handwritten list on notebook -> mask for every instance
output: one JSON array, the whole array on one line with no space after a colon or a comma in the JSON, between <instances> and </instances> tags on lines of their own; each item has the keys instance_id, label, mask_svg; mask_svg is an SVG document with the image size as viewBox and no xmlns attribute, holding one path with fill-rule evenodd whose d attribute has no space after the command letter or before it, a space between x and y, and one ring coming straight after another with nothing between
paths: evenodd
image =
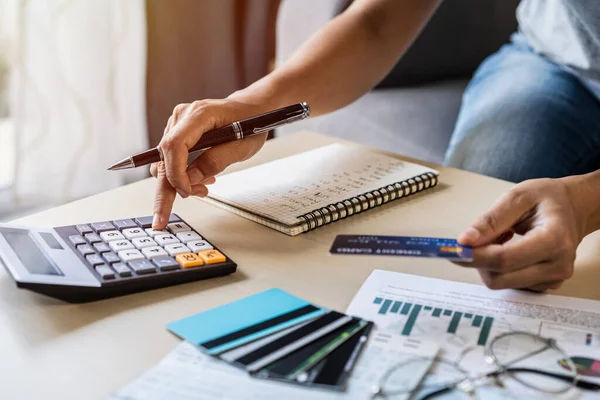
<instances>
[{"instance_id":1,"label":"handwritten list on notebook","mask_svg":"<svg viewBox=\"0 0 600 400\"><path fill-rule=\"evenodd\" d=\"M339 144L333 144L321 148L270 162L251 168L219 177L216 184L211 186L208 201L242 216L290 235L295 235L361 212L365 210L432 187L436 185L438 172L420 165L406 162L361 148Z\"/></svg>"}]
</instances>

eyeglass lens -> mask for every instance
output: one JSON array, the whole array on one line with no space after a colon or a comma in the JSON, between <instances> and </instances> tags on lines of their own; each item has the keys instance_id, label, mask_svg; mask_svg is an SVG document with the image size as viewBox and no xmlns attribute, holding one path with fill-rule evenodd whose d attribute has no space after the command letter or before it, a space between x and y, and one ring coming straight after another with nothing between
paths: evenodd
<instances>
[{"instance_id":1,"label":"eyeglass lens","mask_svg":"<svg viewBox=\"0 0 600 400\"><path fill-rule=\"evenodd\" d=\"M547 393L561 393L567 391L574 385L576 377L576 369L570 358L550 342L537 336L525 333L513 333L502 335L493 340L489 348L490 361L501 367L506 368L506 374L502 375L503 382L509 383L507 379L511 378L530 388Z\"/></svg>"}]
</instances>

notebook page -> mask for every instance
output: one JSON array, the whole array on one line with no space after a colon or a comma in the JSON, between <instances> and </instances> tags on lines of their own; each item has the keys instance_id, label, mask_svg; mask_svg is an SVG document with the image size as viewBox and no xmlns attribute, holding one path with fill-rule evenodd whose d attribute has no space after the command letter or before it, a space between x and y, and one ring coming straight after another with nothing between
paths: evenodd
<instances>
[{"instance_id":1,"label":"notebook page","mask_svg":"<svg viewBox=\"0 0 600 400\"><path fill-rule=\"evenodd\" d=\"M437 171L415 164L402 161L360 148L338 144L334 144L219 177L215 185L211 185L209 197L236 207L287 225L296 225L299 217L316 209L335 203L429 172L437 173Z\"/></svg>"}]
</instances>

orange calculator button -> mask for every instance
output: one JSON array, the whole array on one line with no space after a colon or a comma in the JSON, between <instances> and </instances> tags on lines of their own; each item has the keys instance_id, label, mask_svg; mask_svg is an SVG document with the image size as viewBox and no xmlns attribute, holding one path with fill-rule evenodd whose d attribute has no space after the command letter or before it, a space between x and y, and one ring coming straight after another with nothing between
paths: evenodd
<instances>
[{"instance_id":1,"label":"orange calculator button","mask_svg":"<svg viewBox=\"0 0 600 400\"><path fill-rule=\"evenodd\" d=\"M224 262L226 261L226 257L220 252L217 250L212 249L214 250L208 250L202 251L197 253L200 258L207 264L212 264Z\"/></svg>"},{"instance_id":2,"label":"orange calculator button","mask_svg":"<svg viewBox=\"0 0 600 400\"><path fill-rule=\"evenodd\" d=\"M204 260L196 254L194 253L181 253L183 254L178 254L176 257L176 261L184 268L189 268L203 265L204 264Z\"/></svg>"}]
</instances>

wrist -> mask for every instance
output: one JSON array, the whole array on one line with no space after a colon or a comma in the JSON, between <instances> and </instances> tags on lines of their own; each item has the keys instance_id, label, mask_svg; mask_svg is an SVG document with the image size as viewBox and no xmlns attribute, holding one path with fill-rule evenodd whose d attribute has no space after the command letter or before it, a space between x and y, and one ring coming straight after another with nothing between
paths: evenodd
<instances>
[{"instance_id":1,"label":"wrist","mask_svg":"<svg viewBox=\"0 0 600 400\"><path fill-rule=\"evenodd\" d=\"M273 74L269 74L245 88L237 91L228 96L227 98L245 103L251 104L264 110L265 112L284 107L293 103L293 101L289 101L284 94L286 93L286 88L282 88Z\"/></svg>"},{"instance_id":2,"label":"wrist","mask_svg":"<svg viewBox=\"0 0 600 400\"><path fill-rule=\"evenodd\" d=\"M600 229L600 170L592 173L564 178L568 193L575 212L581 216L582 226L584 236Z\"/></svg>"}]
</instances>

